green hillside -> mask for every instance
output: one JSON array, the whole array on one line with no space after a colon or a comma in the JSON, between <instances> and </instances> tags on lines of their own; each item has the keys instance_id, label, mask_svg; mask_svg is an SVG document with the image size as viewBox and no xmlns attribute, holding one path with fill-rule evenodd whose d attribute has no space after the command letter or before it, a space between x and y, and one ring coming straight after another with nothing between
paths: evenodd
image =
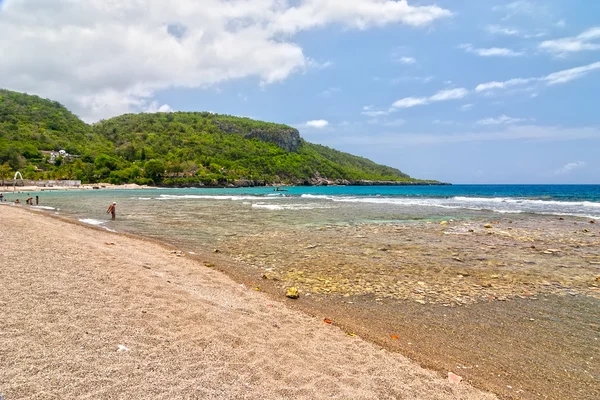
<instances>
[{"instance_id":1,"label":"green hillside","mask_svg":"<svg viewBox=\"0 0 600 400\"><path fill-rule=\"evenodd\" d=\"M79 179L84 182L139 183L155 183L171 186L244 184L249 185L274 183L313 184L339 183L350 184L360 180L375 180L417 182L399 170L323 146L311 144L301 139L296 129L284 125L204 112L185 112L142 114L128 114L98 122L90 127L57 102L6 90L0 90L0 174L7 178L15 170L20 170L27 179ZM64 150L69 154L64 156L50 155L59 150Z\"/></svg>"}]
</instances>

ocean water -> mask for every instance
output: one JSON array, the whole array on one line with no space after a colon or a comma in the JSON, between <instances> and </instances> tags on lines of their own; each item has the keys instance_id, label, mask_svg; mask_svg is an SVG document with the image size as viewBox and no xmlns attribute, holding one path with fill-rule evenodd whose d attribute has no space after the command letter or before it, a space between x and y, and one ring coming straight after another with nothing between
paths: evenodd
<instances>
[{"instance_id":1,"label":"ocean water","mask_svg":"<svg viewBox=\"0 0 600 400\"><path fill-rule=\"evenodd\" d=\"M278 192L274 188L186 189L113 190L45 191L40 193L40 206L35 209L41 212L54 213L113 231L131 233L155 238L193 249L239 235L249 235L267 230L301 229L330 224L382 223L392 222L403 223L425 220L488 218L510 215L514 218L535 215L571 216L600 219L600 185L454 185L446 186L283 187ZM113 222L105 211L113 201L117 201L117 219ZM27 194L7 192L5 196L8 201L21 197L22 203Z\"/></svg>"}]
</instances>

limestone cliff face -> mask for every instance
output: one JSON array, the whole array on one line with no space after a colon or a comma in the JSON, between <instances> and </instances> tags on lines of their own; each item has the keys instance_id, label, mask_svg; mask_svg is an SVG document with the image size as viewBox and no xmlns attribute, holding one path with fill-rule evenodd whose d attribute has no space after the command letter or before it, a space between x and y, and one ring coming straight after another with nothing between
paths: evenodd
<instances>
[{"instance_id":1,"label":"limestone cliff face","mask_svg":"<svg viewBox=\"0 0 600 400\"><path fill-rule=\"evenodd\" d=\"M245 131L242 127L226 122L216 120L215 123L219 128L222 131L226 133L240 134L246 138L250 139L254 138L264 142L273 143L282 149L291 152L296 152L301 143L299 132L295 129L291 128L255 128Z\"/></svg>"},{"instance_id":2,"label":"limestone cliff face","mask_svg":"<svg viewBox=\"0 0 600 400\"><path fill-rule=\"evenodd\" d=\"M298 148L301 142L299 132L295 129L291 128L287 129L271 130L268 131L263 129L257 128L259 129L254 129L244 135L247 138L255 138L261 141L273 143L279 147L289 152L295 152Z\"/></svg>"}]
</instances>

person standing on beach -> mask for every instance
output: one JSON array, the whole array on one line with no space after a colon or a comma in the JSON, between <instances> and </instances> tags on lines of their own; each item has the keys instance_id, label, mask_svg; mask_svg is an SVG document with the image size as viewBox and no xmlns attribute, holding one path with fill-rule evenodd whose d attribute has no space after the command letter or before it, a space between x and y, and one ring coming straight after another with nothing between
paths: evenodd
<instances>
[{"instance_id":1,"label":"person standing on beach","mask_svg":"<svg viewBox=\"0 0 600 400\"><path fill-rule=\"evenodd\" d=\"M0 201L1 203L4 199L4 196L1 192L0 194Z\"/></svg>"},{"instance_id":2,"label":"person standing on beach","mask_svg":"<svg viewBox=\"0 0 600 400\"><path fill-rule=\"evenodd\" d=\"M115 220L116 212L116 202L113 202L108 208L106 212L107 213L111 213L112 219L113 220Z\"/></svg>"},{"instance_id":3,"label":"person standing on beach","mask_svg":"<svg viewBox=\"0 0 600 400\"><path fill-rule=\"evenodd\" d=\"M39 196L37 195L35 196L36 204L37 206L39 203Z\"/></svg>"}]
</instances>

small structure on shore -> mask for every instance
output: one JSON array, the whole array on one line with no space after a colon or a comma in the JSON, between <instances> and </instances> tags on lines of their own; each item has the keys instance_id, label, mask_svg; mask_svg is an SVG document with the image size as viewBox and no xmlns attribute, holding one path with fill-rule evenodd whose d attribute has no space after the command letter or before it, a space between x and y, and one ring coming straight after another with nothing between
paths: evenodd
<instances>
[{"instance_id":1,"label":"small structure on shore","mask_svg":"<svg viewBox=\"0 0 600 400\"><path fill-rule=\"evenodd\" d=\"M23 186L23 179L22 174L18 171L16 171L14 176L13 179L13 192L14 192L16 187L17 177L20 177L21 182L21 186Z\"/></svg>"}]
</instances>

